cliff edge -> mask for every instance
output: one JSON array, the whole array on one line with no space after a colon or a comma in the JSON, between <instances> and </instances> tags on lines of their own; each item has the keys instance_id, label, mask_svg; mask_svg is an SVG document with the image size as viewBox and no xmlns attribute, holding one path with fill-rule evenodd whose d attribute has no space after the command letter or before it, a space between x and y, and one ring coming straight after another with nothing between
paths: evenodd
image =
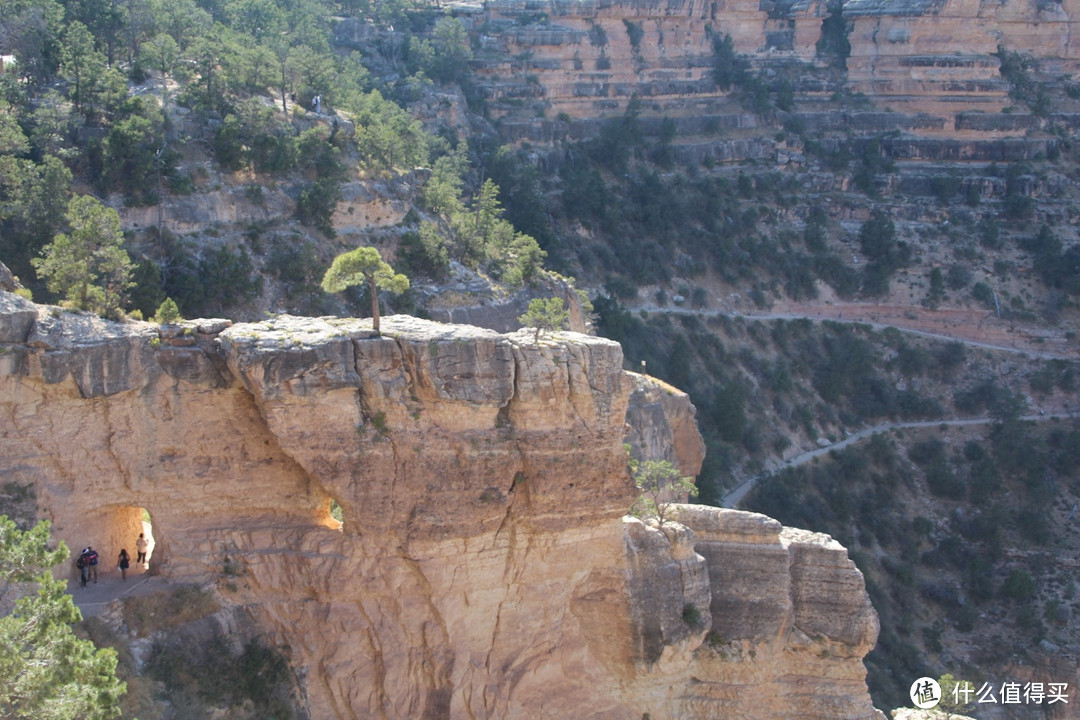
<instances>
[{"instance_id":1,"label":"cliff edge","mask_svg":"<svg viewBox=\"0 0 1080 720\"><path fill-rule=\"evenodd\" d=\"M0 291L0 479L34 492L38 515L52 519L54 536L77 548L90 543L111 558L139 532L144 509L152 516L157 572L217 588L223 602L243 609L274 644L287 649L309 716L320 718L737 718L879 719L867 694L862 658L875 642L878 624L858 570L830 537L785 528L764 516L692 505L678 506L678 523L658 529L623 515L635 496L623 447L632 382L616 342L565 332L532 343L531 331L506 334L397 316L384 319L381 337L362 319L278 317L246 325L205 319L172 326L115 323L49 308ZM679 445L694 448L684 419L668 418L666 426ZM638 433L660 446L656 428Z\"/></svg>"}]
</instances>

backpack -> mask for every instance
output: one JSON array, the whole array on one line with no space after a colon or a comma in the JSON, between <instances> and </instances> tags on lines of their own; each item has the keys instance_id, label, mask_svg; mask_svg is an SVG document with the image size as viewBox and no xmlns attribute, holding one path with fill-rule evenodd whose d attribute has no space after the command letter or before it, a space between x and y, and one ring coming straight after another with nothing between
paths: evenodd
<instances>
[{"instance_id":1,"label":"backpack","mask_svg":"<svg viewBox=\"0 0 1080 720\"><path fill-rule=\"evenodd\" d=\"M99 557L97 551L91 551L87 556L88 564L91 566L97 565Z\"/></svg>"},{"instance_id":2,"label":"backpack","mask_svg":"<svg viewBox=\"0 0 1080 720\"><path fill-rule=\"evenodd\" d=\"M86 562L84 557L80 556L76 562L76 566L78 569L82 569L86 567Z\"/></svg>"}]
</instances>

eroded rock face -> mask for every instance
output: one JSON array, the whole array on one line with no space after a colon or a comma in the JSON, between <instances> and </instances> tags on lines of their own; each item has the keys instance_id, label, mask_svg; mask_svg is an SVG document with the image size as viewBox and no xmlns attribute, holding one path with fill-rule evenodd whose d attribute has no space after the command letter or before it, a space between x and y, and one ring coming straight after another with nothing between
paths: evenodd
<instances>
[{"instance_id":1,"label":"eroded rock face","mask_svg":"<svg viewBox=\"0 0 1080 720\"><path fill-rule=\"evenodd\" d=\"M676 463L683 475L695 476L699 473L705 454L705 445L696 425L696 410L685 393L657 379L635 373L628 373L633 384L627 417L627 423L629 431L627 441L632 446L634 455L640 459L655 459L666 460Z\"/></svg>"},{"instance_id":2,"label":"eroded rock face","mask_svg":"<svg viewBox=\"0 0 1080 720\"><path fill-rule=\"evenodd\" d=\"M712 633L695 654L701 682L692 686L684 700L688 716L738 718L885 718L859 699L863 691L862 658L875 644L879 628L877 616L865 593L862 576L843 548L827 535L783 527L777 521L758 514L690 505L678 507L678 519L696 534L695 550L706 559L710 581Z\"/></svg>"},{"instance_id":3,"label":"eroded rock face","mask_svg":"<svg viewBox=\"0 0 1080 720\"><path fill-rule=\"evenodd\" d=\"M254 324L196 321L173 326L120 325L40 307L0 292L0 480L34 488L40 512L71 547L95 546L106 558L133 544L144 507L154 519L156 571L219 588L223 601L245 607L267 638L286 649L300 679L307 711L316 718L497 718L638 717L871 718L861 658L873 643L877 624L859 576L842 548L826 537L787 530L761 516L694 506L679 507L680 524L652 527L622 516L634 498L622 445L632 384L617 343L567 332L534 344L531 332L505 334L396 316L384 319L381 337L364 320L280 317ZM342 506L344 524L330 516L332 499Z\"/></svg>"},{"instance_id":4,"label":"eroded rock face","mask_svg":"<svg viewBox=\"0 0 1080 720\"><path fill-rule=\"evenodd\" d=\"M816 53L830 4L823 0L775 2L736 0L709 3L624 1L567 3L554 0L501 0L487 3L459 2L454 10L477 30L479 43L492 52L476 64L481 90L513 116L500 126L507 139L549 142L559 137L595 137L600 126L596 119L622 114L635 96L645 116L671 118L682 135L696 134L693 121L728 130L745 127L743 117L717 101L727 94L712 79L714 39L730 36L734 50L761 65L783 67L798 63L828 63ZM1023 131L973 126L960 120L964 112L997 113L1008 104L1008 86L999 73L998 46L1032 55L1052 74L1074 73L1080 66L1076 1L1014 0L982 4L966 0L845 0L842 14L851 25L846 82L851 90L869 95L880 103L924 118L910 129L916 134L995 137L1021 135ZM777 158L778 150L773 145L737 140L698 149L716 161ZM805 94L826 99L838 88L825 84L800 88ZM910 124L901 117L886 132ZM645 134L656 135L643 123Z\"/></svg>"},{"instance_id":5,"label":"eroded rock face","mask_svg":"<svg viewBox=\"0 0 1080 720\"><path fill-rule=\"evenodd\" d=\"M0 262L0 290L14 293L21 285L4 263Z\"/></svg>"}]
</instances>

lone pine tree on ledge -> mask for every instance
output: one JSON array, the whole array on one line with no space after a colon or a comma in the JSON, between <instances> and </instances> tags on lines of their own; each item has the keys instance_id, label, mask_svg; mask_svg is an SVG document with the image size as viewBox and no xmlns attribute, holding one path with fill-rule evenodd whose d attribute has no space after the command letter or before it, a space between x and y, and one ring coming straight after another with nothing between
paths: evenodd
<instances>
[{"instance_id":1,"label":"lone pine tree on ledge","mask_svg":"<svg viewBox=\"0 0 1080 720\"><path fill-rule=\"evenodd\" d=\"M661 528L670 518L670 507L674 502L683 500L687 497L697 497L698 491L693 477L683 475L670 460L652 460L638 461L630 456L629 461L632 477L636 486L642 493L631 509L631 513L641 519L655 518Z\"/></svg>"},{"instance_id":2,"label":"lone pine tree on ledge","mask_svg":"<svg viewBox=\"0 0 1080 720\"><path fill-rule=\"evenodd\" d=\"M337 256L325 274L321 285L324 291L331 293L341 292L352 286L361 284L366 281L372 304L373 327L376 333L380 333L380 320L378 290L382 289L395 293L405 292L410 286L409 280L404 274L396 273L390 265L382 259L377 248L362 246Z\"/></svg>"},{"instance_id":3,"label":"lone pine tree on ledge","mask_svg":"<svg viewBox=\"0 0 1080 720\"><path fill-rule=\"evenodd\" d=\"M569 318L569 310L564 309L564 301L560 298L537 298L530 301L527 312L518 317L518 321L525 327L534 327L534 344L538 343L542 331L553 332L562 329Z\"/></svg>"}]
</instances>

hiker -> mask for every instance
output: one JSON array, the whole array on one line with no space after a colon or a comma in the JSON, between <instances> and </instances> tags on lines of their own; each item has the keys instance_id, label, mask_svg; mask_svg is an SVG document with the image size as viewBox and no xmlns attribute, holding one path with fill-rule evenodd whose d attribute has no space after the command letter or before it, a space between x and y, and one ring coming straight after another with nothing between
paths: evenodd
<instances>
[{"instance_id":1,"label":"hiker","mask_svg":"<svg viewBox=\"0 0 1080 720\"><path fill-rule=\"evenodd\" d=\"M146 553L150 542L145 537L144 533L140 533L136 542L137 552L137 564L146 565Z\"/></svg>"},{"instance_id":2,"label":"hiker","mask_svg":"<svg viewBox=\"0 0 1080 720\"><path fill-rule=\"evenodd\" d=\"M86 587L88 578L88 565L86 557L86 549L79 556L76 561L76 566L80 572L80 580L82 589Z\"/></svg>"},{"instance_id":3,"label":"hiker","mask_svg":"<svg viewBox=\"0 0 1080 720\"><path fill-rule=\"evenodd\" d=\"M89 574L95 584L98 582L97 569L99 558L98 553L89 545L84 552L86 562L88 566Z\"/></svg>"},{"instance_id":4,"label":"hiker","mask_svg":"<svg viewBox=\"0 0 1080 720\"><path fill-rule=\"evenodd\" d=\"M121 549L118 559L118 568L121 573L122 579L126 581L126 572L130 565L130 558L126 549Z\"/></svg>"}]
</instances>

